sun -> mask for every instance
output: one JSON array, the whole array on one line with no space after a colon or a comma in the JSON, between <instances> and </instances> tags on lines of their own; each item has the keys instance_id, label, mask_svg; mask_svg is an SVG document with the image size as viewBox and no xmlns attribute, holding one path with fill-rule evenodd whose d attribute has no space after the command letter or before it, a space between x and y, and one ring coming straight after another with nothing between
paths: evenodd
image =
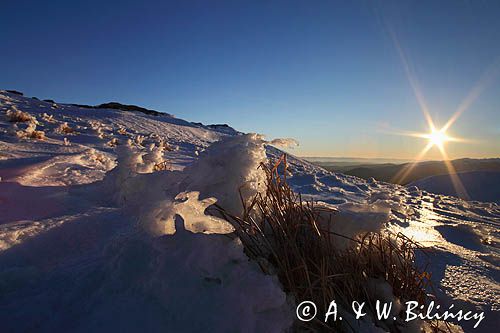
<instances>
[{"instance_id":1,"label":"sun","mask_svg":"<svg viewBox=\"0 0 500 333\"><path fill-rule=\"evenodd\" d=\"M427 143L423 149L416 157L413 163L409 163L398 172L390 181L397 183L402 183L418 163L432 147L437 147L441 154L444 163L447 169L453 185L459 197L465 198L469 198L468 194L460 179L457 175L455 168L448 155L445 148L445 143L450 142L467 142L467 140L449 135L446 132L456 119L458 115L454 114L446 124L441 128L434 126L436 125L427 111L423 109L429 128L427 133L409 132L407 134L401 133L404 135L426 139Z\"/></svg>"},{"instance_id":2,"label":"sun","mask_svg":"<svg viewBox=\"0 0 500 333\"><path fill-rule=\"evenodd\" d=\"M451 139L443 130L439 130L433 129L429 134L425 135L425 136L433 146L442 147L443 147L444 143L448 141Z\"/></svg>"},{"instance_id":3,"label":"sun","mask_svg":"<svg viewBox=\"0 0 500 333\"><path fill-rule=\"evenodd\" d=\"M434 147L438 149L447 168L454 187L459 197L467 198L469 197L450 159L446 150L445 143L452 142L470 142L472 141L457 137L448 135L447 132L456 121L471 105L480 95L487 85L491 83L498 68L496 66L492 67L485 72L481 78L459 105L457 109L448 120L443 127L436 127L431 115L423 94L405 53L399 42L395 33L390 29L392 39L401 59L406 76L421 110L427 122L428 128L428 132L424 133L416 132L399 131L397 134L425 139L427 143L420 153L415 158L413 163L407 163L390 181L394 183L402 183L416 165L425 157L426 153Z\"/></svg>"}]
</instances>

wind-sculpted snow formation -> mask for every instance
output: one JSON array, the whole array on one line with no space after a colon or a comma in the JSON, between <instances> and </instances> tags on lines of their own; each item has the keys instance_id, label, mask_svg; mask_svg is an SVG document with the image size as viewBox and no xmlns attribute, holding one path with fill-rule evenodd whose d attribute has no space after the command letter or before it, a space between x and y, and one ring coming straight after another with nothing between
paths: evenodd
<instances>
[{"instance_id":1,"label":"wind-sculpted snow formation","mask_svg":"<svg viewBox=\"0 0 500 333\"><path fill-rule=\"evenodd\" d=\"M276 277L263 274L257 264L248 260L229 223L205 212L206 208L216 202L236 215L243 210L239 192L247 199L264 189L265 176L258 166L263 160L279 158L282 152L266 143L260 135L215 130L164 115L156 116L112 109L92 109L69 105L44 102L0 91L0 321L5 332L38 331L42 332L135 331L162 332L168 331L279 332L291 327L294 319L294 301L284 293ZM336 232L349 236L385 228L405 234L426 246L436 295L441 303L487 311L487 317L477 330L486 332L495 327L500 304L498 234L500 207L493 203L468 202L409 188L332 173L289 155L289 183L294 190L337 210L333 224ZM10 119L16 111L27 113L20 119ZM31 134L34 130L44 132L43 139ZM293 142L287 139L273 142L279 144Z\"/></svg>"}]
</instances>

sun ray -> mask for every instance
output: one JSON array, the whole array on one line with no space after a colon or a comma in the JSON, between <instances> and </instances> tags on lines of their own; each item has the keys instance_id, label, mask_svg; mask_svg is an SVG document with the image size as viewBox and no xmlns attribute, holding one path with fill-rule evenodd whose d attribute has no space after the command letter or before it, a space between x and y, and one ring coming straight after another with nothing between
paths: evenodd
<instances>
[{"instance_id":1,"label":"sun ray","mask_svg":"<svg viewBox=\"0 0 500 333\"><path fill-rule=\"evenodd\" d=\"M471 199L467 192L456 171L445 150L443 146L440 146L438 147L441 153L443 158L443 162L444 162L449 174L451 181L457 195L462 198L467 200Z\"/></svg>"},{"instance_id":2,"label":"sun ray","mask_svg":"<svg viewBox=\"0 0 500 333\"><path fill-rule=\"evenodd\" d=\"M453 186L457 195L462 198L469 199L469 196L455 169L446 152L445 147L445 142L468 142L468 140L456 137L449 136L446 132L444 127L440 129L432 128L430 126L430 133L423 133L404 131L399 131L400 135L422 138L427 139L428 143L424 148L417 156L413 162L409 163L396 174L391 180L392 183L403 184L408 176L423 158L430 149L435 146L439 149L444 163L447 169Z\"/></svg>"},{"instance_id":3,"label":"sun ray","mask_svg":"<svg viewBox=\"0 0 500 333\"><path fill-rule=\"evenodd\" d=\"M393 129L387 130L389 129L384 129L386 130L379 130L380 133L388 134L391 135L404 136L422 138L426 138L427 133L424 133L412 131L403 130Z\"/></svg>"},{"instance_id":4,"label":"sun ray","mask_svg":"<svg viewBox=\"0 0 500 333\"><path fill-rule=\"evenodd\" d=\"M495 80L498 75L500 71L500 57L498 57L494 63L485 71L481 77L468 94L460 104L454 114L450 118L446 124L441 128L445 131L448 130L455 121L473 104L485 89L489 85Z\"/></svg>"},{"instance_id":5,"label":"sun ray","mask_svg":"<svg viewBox=\"0 0 500 333\"><path fill-rule=\"evenodd\" d=\"M403 184L404 181L409 174L422 159L425 155L431 148L434 144L431 142L429 142L414 160L414 161L409 163L405 165L405 167L398 172L391 180L392 183Z\"/></svg>"},{"instance_id":6,"label":"sun ray","mask_svg":"<svg viewBox=\"0 0 500 333\"><path fill-rule=\"evenodd\" d=\"M405 74L414 94L420 109L424 116L428 126L429 132L425 133L402 131L393 132L388 134L394 134L427 139L427 144L421 152L416 157L413 162L409 163L392 178L391 182L402 184L410 173L432 147L436 146L440 152L451 179L452 184L458 196L467 199L469 198L466 190L457 174L455 169L445 149L445 142L473 142L462 138L448 135L447 131L468 108L474 103L484 90L496 77L500 72L500 57L487 69L468 94L459 105L457 109L448 120L443 127L437 128L431 116L425 99L416 77L413 72L408 59L400 43L394 30L386 25L389 34L402 63Z\"/></svg>"},{"instance_id":7,"label":"sun ray","mask_svg":"<svg viewBox=\"0 0 500 333\"><path fill-rule=\"evenodd\" d=\"M409 83L412 88L413 92L423 114L427 122L429 127L433 130L435 129L435 126L431 116L425 99L421 90L418 82L415 76L412 72L408 59L395 33L392 29L388 28L389 33L396 49L403 65L404 70Z\"/></svg>"}]
</instances>

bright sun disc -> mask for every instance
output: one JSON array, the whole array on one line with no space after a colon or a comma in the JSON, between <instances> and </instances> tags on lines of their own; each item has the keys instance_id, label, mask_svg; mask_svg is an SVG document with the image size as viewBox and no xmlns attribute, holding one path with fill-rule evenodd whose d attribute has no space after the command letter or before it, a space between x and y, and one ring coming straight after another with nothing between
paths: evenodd
<instances>
[{"instance_id":1,"label":"bright sun disc","mask_svg":"<svg viewBox=\"0 0 500 333\"><path fill-rule=\"evenodd\" d=\"M427 136L430 142L434 145L439 146L441 146L449 139L447 135L442 131L435 130Z\"/></svg>"}]
</instances>

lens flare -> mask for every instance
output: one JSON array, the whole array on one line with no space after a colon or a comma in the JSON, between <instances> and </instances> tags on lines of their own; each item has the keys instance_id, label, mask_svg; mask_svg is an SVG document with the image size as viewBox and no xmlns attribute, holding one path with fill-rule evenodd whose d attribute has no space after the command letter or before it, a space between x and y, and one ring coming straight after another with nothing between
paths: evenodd
<instances>
[{"instance_id":1,"label":"lens flare","mask_svg":"<svg viewBox=\"0 0 500 333\"><path fill-rule=\"evenodd\" d=\"M403 185L405 179L430 149L434 147L438 148L448 171L454 187L458 195L464 198L468 199L469 197L457 174L455 169L445 149L445 143L452 141L455 142L470 142L472 141L450 136L446 133L457 120L477 99L486 87L490 85L497 77L500 73L500 57L496 58L492 65L488 67L478 81L458 107L456 111L445 124L442 128L437 128L430 114L429 109L411 63L401 44L395 31L386 20L382 20L400 58L407 79L418 103L420 109L424 116L429 128L428 133L420 133L401 131L395 134L427 139L427 143L412 163L409 163L403 168L393 177L392 181Z\"/></svg>"},{"instance_id":2,"label":"lens flare","mask_svg":"<svg viewBox=\"0 0 500 333\"><path fill-rule=\"evenodd\" d=\"M466 199L470 198L458 175L445 150L445 143L452 141L455 142L467 142L467 140L450 136L446 133L446 129L450 126L448 124L438 130L430 117L428 119L429 129L429 133L415 133L409 132L403 135L427 139L427 144L421 152L417 156L413 162L408 164L403 168L393 177L392 182L404 184L406 178L432 147L437 147L440 152L451 179L453 185L458 196Z\"/></svg>"},{"instance_id":3,"label":"lens flare","mask_svg":"<svg viewBox=\"0 0 500 333\"><path fill-rule=\"evenodd\" d=\"M427 137L429 141L433 146L442 147L444 147L443 146L445 142L450 141L451 138L447 136L445 132L442 130L437 130L433 129L428 135L425 136Z\"/></svg>"}]
</instances>

